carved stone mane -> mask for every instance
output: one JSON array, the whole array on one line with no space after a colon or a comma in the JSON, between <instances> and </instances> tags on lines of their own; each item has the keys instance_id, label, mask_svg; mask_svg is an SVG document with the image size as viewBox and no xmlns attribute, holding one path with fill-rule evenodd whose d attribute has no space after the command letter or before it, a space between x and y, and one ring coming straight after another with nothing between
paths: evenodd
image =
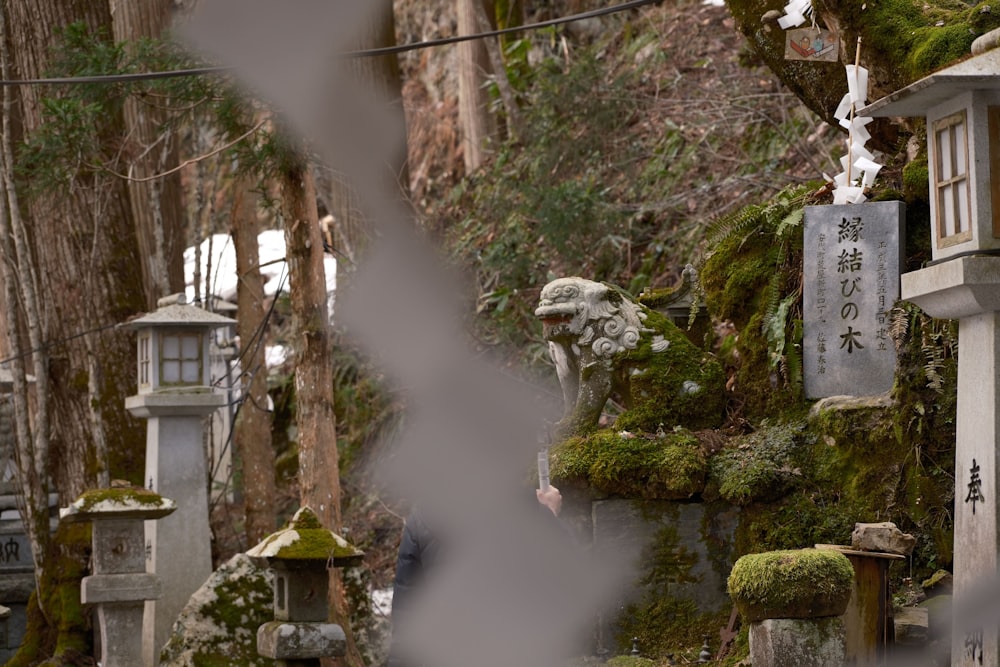
<instances>
[{"instance_id":1,"label":"carved stone mane","mask_svg":"<svg viewBox=\"0 0 1000 667\"><path fill-rule=\"evenodd\" d=\"M627 409L634 405L633 379L640 383L652 381L656 390L682 388L690 394L700 391L704 381L699 365L704 355L696 348L663 316L644 307L613 286L577 277L567 277L552 281L543 288L535 315L542 320L550 354L556 366L564 400L564 414L559 426L559 436L565 436L595 428L609 398L616 394ZM644 377L647 371L653 368L683 368L689 377L667 381L662 378ZM671 403L669 396L650 396L653 387L647 386L640 392L646 403ZM658 407L658 416L672 416L669 408ZM669 363L656 361L669 357Z\"/></svg>"}]
</instances>

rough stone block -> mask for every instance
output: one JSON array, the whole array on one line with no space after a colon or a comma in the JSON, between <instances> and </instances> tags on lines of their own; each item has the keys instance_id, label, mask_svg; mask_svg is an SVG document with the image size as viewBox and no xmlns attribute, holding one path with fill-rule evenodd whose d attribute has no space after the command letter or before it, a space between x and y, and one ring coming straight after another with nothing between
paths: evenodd
<instances>
[{"instance_id":1,"label":"rough stone block","mask_svg":"<svg viewBox=\"0 0 1000 667\"><path fill-rule=\"evenodd\" d=\"M299 623L274 621L260 626L257 635L257 648L260 656L280 660L288 660L343 656L346 651L346 638L343 630L339 625L328 623L313 623L309 622Z\"/></svg>"},{"instance_id":2,"label":"rough stone block","mask_svg":"<svg viewBox=\"0 0 1000 667\"><path fill-rule=\"evenodd\" d=\"M909 555L913 549L916 541L913 536L902 532L892 522L883 522L879 523L856 523L851 537L852 541L852 547L857 550L890 553L904 555Z\"/></svg>"},{"instance_id":3,"label":"rough stone block","mask_svg":"<svg viewBox=\"0 0 1000 667\"><path fill-rule=\"evenodd\" d=\"M749 630L750 652L750 662L755 667L842 667L846 664L846 626L842 616L812 619L769 619L752 623Z\"/></svg>"},{"instance_id":4,"label":"rough stone block","mask_svg":"<svg viewBox=\"0 0 1000 667\"><path fill-rule=\"evenodd\" d=\"M131 602L158 599L161 593L161 584L156 575L143 573L95 575L84 578L81 583L81 601L85 604Z\"/></svg>"},{"instance_id":5,"label":"rough stone block","mask_svg":"<svg viewBox=\"0 0 1000 667\"><path fill-rule=\"evenodd\" d=\"M913 646L920 646L926 644L928 639L929 613L926 607L904 607L894 611L894 629L895 643Z\"/></svg>"}]
</instances>

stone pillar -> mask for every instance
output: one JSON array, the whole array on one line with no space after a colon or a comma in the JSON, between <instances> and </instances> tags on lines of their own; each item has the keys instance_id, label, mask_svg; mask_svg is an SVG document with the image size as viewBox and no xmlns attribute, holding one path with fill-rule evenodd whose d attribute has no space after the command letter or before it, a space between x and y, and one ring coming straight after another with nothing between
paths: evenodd
<instances>
[{"instance_id":1,"label":"stone pillar","mask_svg":"<svg viewBox=\"0 0 1000 667\"><path fill-rule=\"evenodd\" d=\"M261 656L277 660L277 667L320 667L320 658L343 656L346 650L346 637L341 627L328 622L329 616L327 593L329 586L329 567L342 567L359 563L364 554L333 532L323 528L311 508L304 507L297 512L287 527L271 535L246 553L258 566L269 566L274 572L274 620L259 627L257 637L258 652Z\"/></svg>"},{"instance_id":2,"label":"stone pillar","mask_svg":"<svg viewBox=\"0 0 1000 667\"><path fill-rule=\"evenodd\" d=\"M177 512L159 522L147 521L145 542L149 571L157 574L163 584L163 594L158 600L147 602L143 628L145 664L155 667L159 661L159 653L169 638L172 625L192 594L205 582L212 572L211 541L208 512L208 485L203 426L205 417L225 404L225 396L203 390L191 389L171 392L140 394L126 398L126 406L132 415L148 419L145 482L151 491L177 499Z\"/></svg>"},{"instance_id":3,"label":"stone pillar","mask_svg":"<svg viewBox=\"0 0 1000 667\"><path fill-rule=\"evenodd\" d=\"M1000 443L1000 367L1000 258L992 256L961 256L902 275L902 297L916 304L932 317L959 320L958 384L956 438L954 541L954 607L961 610L963 601L974 597L977 586L998 576L998 502L1000 498L1000 467L997 460ZM979 665L994 667L1000 666L1000 636L996 625L971 626L955 624L952 638L951 664L956 667Z\"/></svg>"},{"instance_id":4,"label":"stone pillar","mask_svg":"<svg viewBox=\"0 0 1000 667\"><path fill-rule=\"evenodd\" d=\"M143 659L142 631L145 601L156 599L162 593L157 575L146 573L144 526L146 520L154 521L173 512L175 507L173 502L145 489L127 488L114 488L88 491L68 507L60 511L60 520L77 522L92 521L93 573L81 581L81 602L96 605L101 647L100 663L104 667L147 667L150 663Z\"/></svg>"},{"instance_id":5,"label":"stone pillar","mask_svg":"<svg viewBox=\"0 0 1000 667\"><path fill-rule=\"evenodd\" d=\"M850 664L846 658L846 624L843 616L808 619L765 619L751 623L749 628L750 664L763 667L841 667Z\"/></svg>"}]
</instances>

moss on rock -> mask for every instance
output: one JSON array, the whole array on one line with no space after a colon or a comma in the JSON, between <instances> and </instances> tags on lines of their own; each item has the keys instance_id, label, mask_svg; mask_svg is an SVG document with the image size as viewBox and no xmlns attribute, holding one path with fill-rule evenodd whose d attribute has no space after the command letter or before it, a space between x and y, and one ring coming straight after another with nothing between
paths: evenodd
<instances>
[{"instance_id":1,"label":"moss on rock","mask_svg":"<svg viewBox=\"0 0 1000 667\"><path fill-rule=\"evenodd\" d=\"M836 550L814 549L799 549L768 552L743 556L735 564L728 580L728 591L741 614L747 621L756 621L768 618L806 618L841 615L845 610L853 588L854 570L846 556Z\"/></svg>"},{"instance_id":2,"label":"moss on rock","mask_svg":"<svg viewBox=\"0 0 1000 667\"><path fill-rule=\"evenodd\" d=\"M733 444L712 457L710 466L713 490L724 500L740 507L754 502L776 501L791 490L794 484L802 479L801 461L808 442L814 437L805 432L805 423L795 422L770 426L765 422L757 431L734 439Z\"/></svg>"},{"instance_id":3,"label":"moss on rock","mask_svg":"<svg viewBox=\"0 0 1000 667\"><path fill-rule=\"evenodd\" d=\"M257 652L256 641L257 627L274 619L272 577L269 572L255 567L244 554L237 554L210 576L206 582L192 597L179 616L172 635L162 652L160 664L164 667L267 667L275 664L274 660L261 657Z\"/></svg>"},{"instance_id":4,"label":"moss on rock","mask_svg":"<svg viewBox=\"0 0 1000 667\"><path fill-rule=\"evenodd\" d=\"M324 528L311 508L304 507L299 509L285 528L270 535L246 553L250 558L269 562L274 561L310 561L325 562L332 561L334 565L341 566L355 564L365 555L337 534Z\"/></svg>"},{"instance_id":5,"label":"moss on rock","mask_svg":"<svg viewBox=\"0 0 1000 667\"><path fill-rule=\"evenodd\" d=\"M653 431L663 425L670 427L678 425L693 429L717 427L722 422L725 402L723 367L716 360L693 344L682 331L661 313L646 309L644 326L661 334L669 345L664 351L653 352L654 339L648 335L642 337L637 348L625 354L626 363L638 371L630 375L630 390L631 406L618 417L615 424L618 429Z\"/></svg>"},{"instance_id":6,"label":"moss on rock","mask_svg":"<svg viewBox=\"0 0 1000 667\"><path fill-rule=\"evenodd\" d=\"M698 441L689 431L681 430L659 436L644 433L636 434L605 429L588 435L569 438L552 450L551 473L553 481L565 480L588 483L592 488L607 494L646 499L687 499L703 490L707 471L707 461Z\"/></svg>"}]
</instances>

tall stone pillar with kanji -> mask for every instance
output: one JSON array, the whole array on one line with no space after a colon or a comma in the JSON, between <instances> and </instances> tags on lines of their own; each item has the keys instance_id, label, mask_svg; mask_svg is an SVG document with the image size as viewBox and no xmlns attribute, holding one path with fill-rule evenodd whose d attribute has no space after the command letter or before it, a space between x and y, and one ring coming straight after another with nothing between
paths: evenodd
<instances>
[{"instance_id":1,"label":"tall stone pillar with kanji","mask_svg":"<svg viewBox=\"0 0 1000 667\"><path fill-rule=\"evenodd\" d=\"M862 116L907 117L922 116L926 119L932 259L925 267L902 275L901 296L919 306L931 317L958 320L958 364L955 472L954 557L954 607L956 611L951 650L951 664L956 667L998 666L1000 662L1000 634L996 625L969 613L985 584L993 584L1000 575L1000 531L998 527L1000 422L1000 242L1000 52L993 42L976 40L972 57L935 73L858 111Z\"/></svg>"}]
</instances>

